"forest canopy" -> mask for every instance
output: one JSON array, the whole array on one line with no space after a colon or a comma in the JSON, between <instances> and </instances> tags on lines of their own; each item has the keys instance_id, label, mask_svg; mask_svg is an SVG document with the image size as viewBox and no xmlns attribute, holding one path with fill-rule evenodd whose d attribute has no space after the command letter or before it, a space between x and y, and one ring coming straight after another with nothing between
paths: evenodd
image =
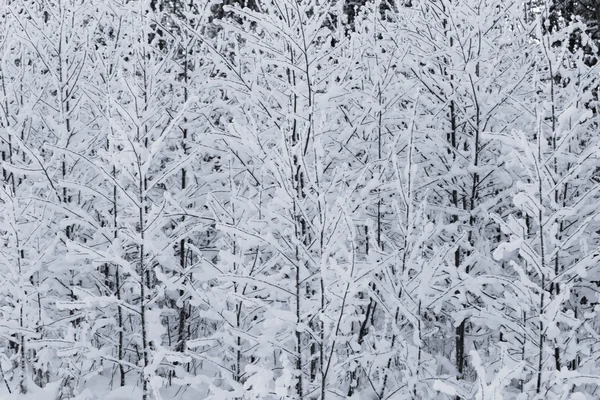
<instances>
[{"instance_id":1,"label":"forest canopy","mask_svg":"<svg viewBox=\"0 0 600 400\"><path fill-rule=\"evenodd\" d=\"M0 399L155 400L166 399L277 400L591 400L600 397L600 138L598 42L600 38L600 1L422 0L171 0L4 0L0 8Z\"/></svg>"}]
</instances>

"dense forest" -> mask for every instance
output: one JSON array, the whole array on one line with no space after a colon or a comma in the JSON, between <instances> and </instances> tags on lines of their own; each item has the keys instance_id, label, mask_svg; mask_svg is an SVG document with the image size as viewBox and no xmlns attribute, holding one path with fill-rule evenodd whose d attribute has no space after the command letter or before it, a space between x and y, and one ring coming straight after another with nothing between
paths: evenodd
<instances>
[{"instance_id":1,"label":"dense forest","mask_svg":"<svg viewBox=\"0 0 600 400\"><path fill-rule=\"evenodd\" d=\"M591 400L600 398L600 54L600 0L423 0L1 0L0 11L0 399L155 400L337 400Z\"/></svg>"}]
</instances>

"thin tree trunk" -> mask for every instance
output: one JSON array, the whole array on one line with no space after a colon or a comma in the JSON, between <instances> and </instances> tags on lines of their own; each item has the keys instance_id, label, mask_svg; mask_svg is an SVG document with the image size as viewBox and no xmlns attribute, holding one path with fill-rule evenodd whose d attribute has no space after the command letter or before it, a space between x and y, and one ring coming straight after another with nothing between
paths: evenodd
<instances>
[{"instance_id":1,"label":"thin tree trunk","mask_svg":"<svg viewBox=\"0 0 600 400\"><path fill-rule=\"evenodd\" d=\"M185 351L185 328L187 319L186 306L185 300L179 310L179 323L178 328L177 351L181 352ZM186 47L185 51L184 72L184 104L186 104L188 100L188 51ZM184 273L186 266L186 240L182 238L179 244L180 258L179 256L180 270ZM182 192L186 190L187 185L186 176L186 168L181 168L181 188ZM182 129L182 147L185 155L187 153L187 148L186 144L188 131L186 127ZM183 289L179 291L180 298L183 297L185 293ZM188 119L184 118L183 122L186 123ZM186 280L184 277L183 284L185 284ZM182 217L182 223L186 218Z\"/></svg>"},{"instance_id":2,"label":"thin tree trunk","mask_svg":"<svg viewBox=\"0 0 600 400\"><path fill-rule=\"evenodd\" d=\"M125 386L125 376L126 374L123 362L124 360L124 333L123 312L121 304L121 295L120 268L118 264L115 264L115 288L114 290L118 301L117 310L118 338L118 353L117 355L119 364L120 382L121 387ZM118 235L118 218L117 195L117 186L113 185L113 209L114 239L117 239ZM116 168L114 165L112 171L113 177L116 177Z\"/></svg>"},{"instance_id":3,"label":"thin tree trunk","mask_svg":"<svg viewBox=\"0 0 600 400\"><path fill-rule=\"evenodd\" d=\"M149 363L149 355L146 320L146 307L145 303L146 297L146 279L147 273L145 263L145 259L144 240L145 236L144 229L144 199L143 190L144 181L140 168L139 185L139 200L140 204L138 209L139 213L139 231L142 243L139 246L140 280L140 309L142 341L142 353L143 361L141 374L142 380L142 389L143 393L142 398L144 400L148 400L149 396L147 379L145 373L146 373L145 369ZM141 165L141 160L138 155L138 165Z\"/></svg>"}]
</instances>

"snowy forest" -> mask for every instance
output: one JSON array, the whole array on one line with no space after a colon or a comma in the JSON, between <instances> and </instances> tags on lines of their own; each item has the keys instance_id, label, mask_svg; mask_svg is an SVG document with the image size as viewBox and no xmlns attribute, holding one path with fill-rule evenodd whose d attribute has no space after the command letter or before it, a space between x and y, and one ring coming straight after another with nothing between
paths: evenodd
<instances>
[{"instance_id":1,"label":"snowy forest","mask_svg":"<svg viewBox=\"0 0 600 400\"><path fill-rule=\"evenodd\" d=\"M71 0L1 0L0 17L0 400L89 400L589 400L600 397L600 0Z\"/></svg>"}]
</instances>

